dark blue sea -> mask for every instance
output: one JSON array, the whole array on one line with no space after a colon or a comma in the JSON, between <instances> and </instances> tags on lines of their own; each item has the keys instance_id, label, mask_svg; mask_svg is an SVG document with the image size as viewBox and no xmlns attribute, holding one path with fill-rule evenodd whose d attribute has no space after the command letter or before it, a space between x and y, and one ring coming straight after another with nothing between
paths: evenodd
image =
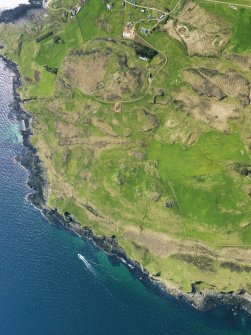
<instances>
[{"instance_id":1,"label":"dark blue sea","mask_svg":"<svg viewBox=\"0 0 251 335\"><path fill-rule=\"evenodd\" d=\"M93 246L91 242L84 241L50 224L39 211L26 201L26 197L29 192L27 185L27 171L18 164L14 158L22 148L22 141L17 120L8 117L12 110L13 95L12 78L11 73L0 60L0 335L114 335L134 335L138 334L151 335L173 334L171 335L224 335L251 334L251 320L241 311L232 307L220 307L210 312L199 312L188 305L173 298L161 297L152 291L135 278L123 264L114 262L104 253ZM90 264L89 268L77 258L78 253L82 254Z\"/></svg>"}]
</instances>

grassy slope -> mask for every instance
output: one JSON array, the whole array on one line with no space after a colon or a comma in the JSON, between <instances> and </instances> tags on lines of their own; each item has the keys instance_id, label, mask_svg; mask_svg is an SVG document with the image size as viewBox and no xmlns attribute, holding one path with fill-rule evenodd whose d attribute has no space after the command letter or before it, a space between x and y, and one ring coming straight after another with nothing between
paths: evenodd
<instances>
[{"instance_id":1,"label":"grassy slope","mask_svg":"<svg viewBox=\"0 0 251 335\"><path fill-rule=\"evenodd\" d=\"M163 279L189 291L192 282L199 280L206 282L206 287L213 285L225 291L244 287L248 289L248 271L232 271L221 266L221 262L213 260L212 267L205 268L208 258L195 261L182 257L171 257L160 248L156 251L150 242L140 243L140 230L158 232L185 241L193 239L206 243L216 251L218 247L226 245L251 246L251 226L247 224L250 218L251 204L246 191L251 185L249 180L233 172L231 167L234 162L251 163L245 130L241 123L243 118L249 119L247 110L241 112L244 117L231 122L231 134L222 133L177 111L172 104L152 105L154 93L160 88L164 89L169 101L183 83L179 73L185 66L215 66L215 60L187 56L185 48L165 33L157 31L149 37L145 37L153 46L167 55L168 61L157 77L145 98L137 102L122 104L122 113L114 113L112 104L100 103L73 87L69 93L62 90L58 78L64 78L63 65L69 50L86 47L88 41L105 37L121 38L122 26L130 19L136 21L146 16L140 10L129 7L122 9L119 1L115 3L114 12L108 12L100 0L90 0L74 20L69 18L64 8L71 8L66 0L54 2L55 11L51 10L49 18L40 30L32 29L22 37L23 43L21 53L17 55L17 44L20 34L19 29L2 25L1 30L10 33L11 38L6 43L5 53L19 64L24 80L22 91L23 97L36 97L44 99L28 103L24 106L32 113L34 120L34 144L38 146L42 160L47 168L51 186L49 204L58 208L62 212L69 211L80 223L92 225L96 233L111 235L116 234L129 255L138 260L153 273L160 272ZM233 10L223 5L202 3L204 7L228 21L234 30L228 51L248 53L251 48L249 34L251 10L245 9ZM58 132L58 122L73 126L76 137L82 139L79 144L70 139L68 144L63 144ZM90 121L94 116L109 125L124 143L117 146L102 128L98 128ZM143 108L158 117L159 127L149 132L142 132L142 127L147 126L150 121L139 112ZM92 144L84 144L83 130L88 131L89 137L94 141L107 139L109 144L104 150ZM34 39L51 30L63 40L64 44L55 44L51 36L39 43ZM104 221L95 219L84 207L85 203L89 203L105 217ZM216 61L217 66L224 69L235 66L223 59ZM187 145L185 140L191 132L197 136L194 145ZM46 71L44 65L60 68L58 76ZM162 65L157 57L150 65L154 71ZM127 49L133 66L137 64L134 51ZM167 130L165 123L172 119L176 126ZM39 83L34 80L34 71L40 71ZM153 201L151 194L160 194L160 201ZM172 208L166 209L164 204L172 201ZM135 229L134 234L128 232L132 225ZM107 22L105 29L99 22Z\"/></svg>"},{"instance_id":2,"label":"grassy slope","mask_svg":"<svg viewBox=\"0 0 251 335\"><path fill-rule=\"evenodd\" d=\"M215 14L221 16L225 20L231 24L234 30L231 41L231 45L230 49L234 52L239 52L241 53L250 50L251 46L250 34L249 34L251 27L251 12L250 8L238 7L238 9L234 9L229 6L221 4L210 3L200 2L203 7ZM233 1L233 3L240 3L244 4L251 5L251 2L249 1L246 2L242 1L237 2Z\"/></svg>"}]
</instances>

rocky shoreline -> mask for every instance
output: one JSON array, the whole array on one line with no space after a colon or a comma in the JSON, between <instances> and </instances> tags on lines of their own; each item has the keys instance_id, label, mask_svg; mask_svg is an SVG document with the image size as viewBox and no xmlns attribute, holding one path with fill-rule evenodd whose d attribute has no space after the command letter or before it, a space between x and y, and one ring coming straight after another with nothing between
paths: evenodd
<instances>
[{"instance_id":1,"label":"rocky shoreline","mask_svg":"<svg viewBox=\"0 0 251 335\"><path fill-rule=\"evenodd\" d=\"M23 138L23 151L21 156L16 159L29 171L28 184L32 191L28 196L28 200L37 208L42 211L43 215L55 226L62 228L75 235L83 239L91 240L94 244L105 252L111 257L114 257L124 263L134 275L137 279L141 280L144 285L160 295L170 298L176 298L185 302L200 310L208 310L223 304L232 305L243 310L251 315L251 296L244 291L237 293L233 292L227 293L207 291L200 292L197 288L197 283L194 283L191 293L186 293L176 289L171 289L167 287L157 278L152 276L137 262L130 259L119 245L115 236L109 237L95 235L89 227L84 227L72 218L70 213L65 212L63 216L55 209L47 208L44 192L49 186L46 179L46 175L41 161L38 156L36 148L31 144L29 139L32 134L32 130L30 126L31 116L21 108L22 101L18 93L18 88L22 85L21 77L16 64L3 56L0 56L14 75L13 82L14 99L13 108L15 116L20 123L24 124L24 129L20 130Z\"/></svg>"},{"instance_id":2,"label":"rocky shoreline","mask_svg":"<svg viewBox=\"0 0 251 335\"><path fill-rule=\"evenodd\" d=\"M0 23L14 23L20 19L27 16L27 15L31 10L35 10L40 9L43 7L43 0L29 0L29 4L19 5L19 6L12 9L3 10L2 13L0 10Z\"/></svg>"}]
</instances>

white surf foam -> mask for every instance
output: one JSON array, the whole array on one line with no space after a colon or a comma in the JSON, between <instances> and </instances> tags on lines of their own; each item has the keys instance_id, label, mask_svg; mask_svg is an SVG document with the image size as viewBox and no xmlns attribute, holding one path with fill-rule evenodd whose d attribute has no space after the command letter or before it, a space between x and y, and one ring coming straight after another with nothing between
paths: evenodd
<instances>
[{"instance_id":1,"label":"white surf foam","mask_svg":"<svg viewBox=\"0 0 251 335\"><path fill-rule=\"evenodd\" d=\"M0 10L11 9L12 9L22 4L29 4L29 1L27 0L0 0Z\"/></svg>"}]
</instances>

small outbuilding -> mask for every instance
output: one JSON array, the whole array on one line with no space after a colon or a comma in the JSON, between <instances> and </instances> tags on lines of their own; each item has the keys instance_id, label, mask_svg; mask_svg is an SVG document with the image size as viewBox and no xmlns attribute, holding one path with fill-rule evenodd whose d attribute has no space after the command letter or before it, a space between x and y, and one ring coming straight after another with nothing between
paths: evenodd
<instances>
[{"instance_id":1,"label":"small outbuilding","mask_svg":"<svg viewBox=\"0 0 251 335\"><path fill-rule=\"evenodd\" d=\"M134 40L132 39L134 39L136 34L135 30L135 26L130 22L126 24L123 30L123 38L128 39Z\"/></svg>"}]
</instances>

